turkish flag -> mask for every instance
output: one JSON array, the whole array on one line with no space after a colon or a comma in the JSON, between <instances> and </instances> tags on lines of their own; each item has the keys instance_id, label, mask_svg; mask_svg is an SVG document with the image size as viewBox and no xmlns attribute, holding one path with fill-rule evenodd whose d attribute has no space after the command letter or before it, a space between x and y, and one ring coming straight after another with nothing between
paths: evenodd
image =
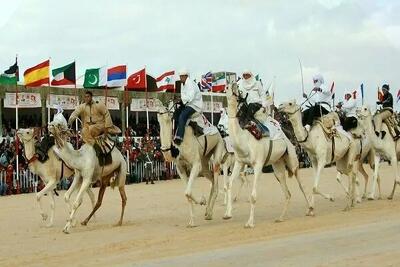
<instances>
[{"instance_id":1,"label":"turkish flag","mask_svg":"<svg viewBox=\"0 0 400 267\"><path fill-rule=\"evenodd\" d=\"M146 74L145 68L129 76L127 82L126 90L146 90L147 85Z\"/></svg>"}]
</instances>

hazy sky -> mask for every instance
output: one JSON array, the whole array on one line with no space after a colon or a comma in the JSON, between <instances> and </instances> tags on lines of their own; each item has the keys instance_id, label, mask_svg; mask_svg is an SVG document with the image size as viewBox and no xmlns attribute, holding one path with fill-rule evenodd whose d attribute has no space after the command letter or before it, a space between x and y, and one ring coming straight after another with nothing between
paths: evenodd
<instances>
[{"instance_id":1,"label":"hazy sky","mask_svg":"<svg viewBox=\"0 0 400 267\"><path fill-rule=\"evenodd\" d=\"M306 89L311 88L312 74L323 73L328 87L334 81L340 99L345 88L359 88L360 82L364 83L368 102L373 103L376 97L376 88L383 83L389 83L395 98L400 85L400 77L398 70L400 63L400 1L371 1L367 0L353 1L330 0L274 1L251 0L221 1L204 0L200 1L154 0L138 1L70 0L66 1L34 0L2 1L0 11L0 72L4 70L14 62L14 56L18 54L21 71L51 57L51 67L58 67L76 60L78 75L82 75L85 69L107 65L127 64L129 72L133 72L145 66L149 74L156 76L167 70L188 68L196 78L210 70L240 72L246 68L260 74L266 85L276 76L276 96L278 102L301 96L301 82L298 58L302 61Z\"/></svg>"}]
</instances>

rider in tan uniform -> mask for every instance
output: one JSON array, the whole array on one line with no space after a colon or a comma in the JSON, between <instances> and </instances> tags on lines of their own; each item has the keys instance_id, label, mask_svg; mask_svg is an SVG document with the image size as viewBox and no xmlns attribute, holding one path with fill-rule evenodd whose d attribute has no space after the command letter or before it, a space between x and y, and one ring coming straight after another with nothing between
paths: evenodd
<instances>
[{"instance_id":1,"label":"rider in tan uniform","mask_svg":"<svg viewBox=\"0 0 400 267\"><path fill-rule=\"evenodd\" d=\"M114 126L109 112L107 108L104 104L97 101L92 101L92 93L88 90L85 94L85 103L79 105L71 115L68 121L69 126L80 116L83 124L82 128L82 137L84 142L93 145L95 142L95 137L96 137L104 133L114 134L118 134L122 131L118 127Z\"/></svg>"}]
</instances>

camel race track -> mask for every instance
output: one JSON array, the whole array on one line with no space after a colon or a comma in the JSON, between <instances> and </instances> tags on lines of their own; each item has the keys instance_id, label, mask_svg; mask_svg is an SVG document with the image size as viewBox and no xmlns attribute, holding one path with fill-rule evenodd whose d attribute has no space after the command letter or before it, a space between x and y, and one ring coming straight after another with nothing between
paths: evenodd
<instances>
[{"instance_id":1,"label":"camel race track","mask_svg":"<svg viewBox=\"0 0 400 267\"><path fill-rule=\"evenodd\" d=\"M188 209L182 182L178 180L158 182L154 185L137 184L126 186L128 200L123 227L113 227L120 215L120 198L118 190L107 189L103 203L94 220L86 226L77 225L68 235L62 232L67 216L67 207L63 200L63 190L56 199L56 213L54 227L46 228L35 202L35 194L14 195L0 198L0 252L0 266L205 266L400 266L400 193L396 194L392 201L386 199L391 190L394 178L390 172L390 168L386 163L381 165L383 200L364 201L348 212L342 211L346 204L345 194L337 181L334 167L323 170L320 189L335 196L335 201L331 202L321 198L316 198L316 217L306 217L306 203L294 179L288 179L288 185L292 195L287 220L281 223L275 223L283 204L283 194L273 174L264 174L259 183L254 229L247 229L243 227L248 218L249 210L246 189L242 190L239 201L234 204L233 218L226 221L222 219L224 213L223 194L219 194L212 221L204 221L205 206L195 206L197 228L185 228L188 221ZM207 194L211 185L203 178L199 178L194 184L194 193L198 195ZM87 195L78 213L79 220L83 220L92 209ZM312 169L301 169L300 173L310 193L312 181ZM48 210L48 197L44 197L45 206ZM219 185L222 189L222 176Z\"/></svg>"}]
</instances>

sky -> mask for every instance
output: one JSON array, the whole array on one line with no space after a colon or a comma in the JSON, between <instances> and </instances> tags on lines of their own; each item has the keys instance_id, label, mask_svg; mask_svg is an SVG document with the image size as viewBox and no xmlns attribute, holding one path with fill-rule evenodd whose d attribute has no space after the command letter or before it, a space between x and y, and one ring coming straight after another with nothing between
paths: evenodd
<instances>
[{"instance_id":1,"label":"sky","mask_svg":"<svg viewBox=\"0 0 400 267\"><path fill-rule=\"evenodd\" d=\"M304 0L300 1L226 0L215 1L155 0L137 1L115 0L111 1L97 0L78 1L74 0L14 0L2 1L0 11L0 72L11 66L17 53L21 72L51 57L51 67L56 68L76 60L78 77L88 68L128 64L128 72L132 73L144 67L150 75L157 76L166 71L188 69L194 79L209 71L231 71L239 74L248 68L255 74L260 74L266 87L274 80L276 102L301 98L302 82L299 59L302 63L304 83L307 92L312 88L312 76L320 72L324 77L328 88L334 80L337 99L342 99L344 90L356 90L363 82L367 103L375 104L377 87L389 83L395 98L400 87L398 68L400 61L400 1L342 0Z\"/></svg>"}]
</instances>

